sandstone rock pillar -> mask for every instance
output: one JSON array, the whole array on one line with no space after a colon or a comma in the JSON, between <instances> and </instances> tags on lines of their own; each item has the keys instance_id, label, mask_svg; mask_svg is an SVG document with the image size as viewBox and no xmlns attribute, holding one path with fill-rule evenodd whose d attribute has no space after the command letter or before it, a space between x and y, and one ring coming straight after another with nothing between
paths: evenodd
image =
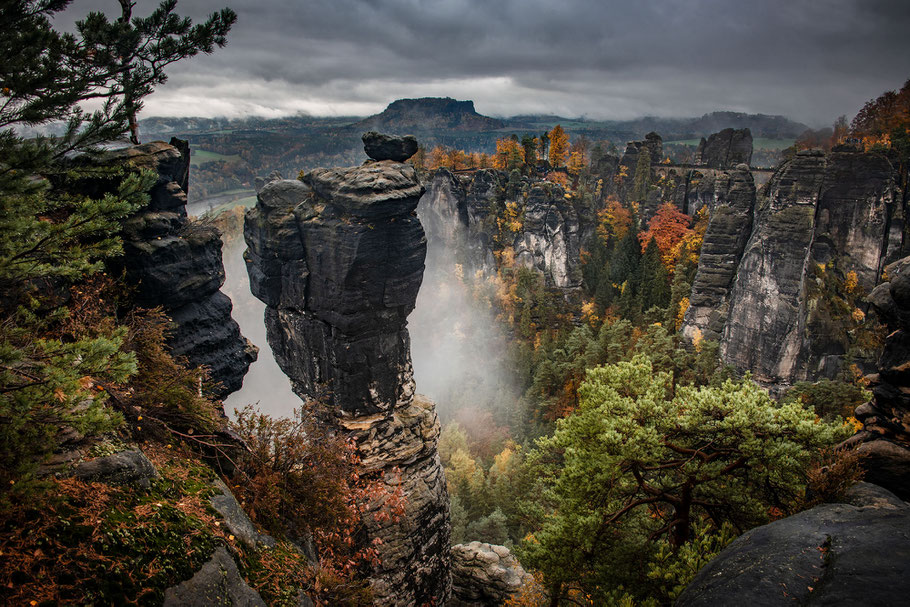
<instances>
[{"instance_id":1,"label":"sandstone rock pillar","mask_svg":"<svg viewBox=\"0 0 910 607\"><path fill-rule=\"evenodd\" d=\"M370 536L381 538L380 563L371 579L378 605L444 604L450 595L448 498L437 450L439 427L433 403L415 393L406 318L414 307L424 271L426 237L414 210L424 190L412 165L381 159L356 167L314 170L297 180L276 180L263 187L245 221L246 257L253 293L267 304L266 319L269 341L276 359L302 398L326 398L334 413L332 423L356 439L365 472L380 473L389 486L400 486L407 501L406 514L399 522L368 522Z\"/></svg>"}]
</instances>

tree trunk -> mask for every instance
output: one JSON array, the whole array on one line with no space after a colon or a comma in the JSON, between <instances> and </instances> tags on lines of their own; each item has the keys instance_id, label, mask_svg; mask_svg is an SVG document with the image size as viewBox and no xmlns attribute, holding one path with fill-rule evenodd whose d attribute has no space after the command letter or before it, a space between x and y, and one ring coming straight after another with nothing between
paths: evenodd
<instances>
[{"instance_id":1,"label":"tree trunk","mask_svg":"<svg viewBox=\"0 0 910 607\"><path fill-rule=\"evenodd\" d=\"M558 607L561 593L561 582L557 582L552 586L550 594L550 607Z\"/></svg>"},{"instance_id":2,"label":"tree trunk","mask_svg":"<svg viewBox=\"0 0 910 607\"><path fill-rule=\"evenodd\" d=\"M137 122L135 103L131 89L130 78L130 70L127 64L122 65L123 75L124 105L128 118L128 124L130 135L130 142L137 146L140 143L138 121ZM131 13L134 6L135 2L131 0L119 0L122 12L119 21L124 24L128 25L131 19Z\"/></svg>"},{"instance_id":3,"label":"tree trunk","mask_svg":"<svg viewBox=\"0 0 910 607\"><path fill-rule=\"evenodd\" d=\"M688 541L691 527L691 511L692 489L691 485L687 482L682 488L682 493L680 501L674 508L675 519L676 521L672 529L671 538L671 544L675 549Z\"/></svg>"}]
</instances>

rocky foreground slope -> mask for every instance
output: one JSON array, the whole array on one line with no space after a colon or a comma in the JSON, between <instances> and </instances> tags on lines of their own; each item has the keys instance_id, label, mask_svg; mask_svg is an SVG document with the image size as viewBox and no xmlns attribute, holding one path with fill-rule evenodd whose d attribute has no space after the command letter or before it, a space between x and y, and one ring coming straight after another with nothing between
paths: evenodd
<instances>
[{"instance_id":1,"label":"rocky foreground slope","mask_svg":"<svg viewBox=\"0 0 910 607\"><path fill-rule=\"evenodd\" d=\"M414 211L424 190L412 165L385 159L355 167L313 170L298 180L275 180L263 187L246 219L247 262L253 293L267 304L266 321L269 339L277 361L302 397L321 399L332 409L328 422L355 438L364 473L380 474L391 490L399 489L406 498L406 512L400 521L368 521L368 539L378 538L380 563L373 572L371 585L378 605L444 604L450 595L448 495L436 447L439 429L433 403L415 393L406 317L413 310L425 267L426 237Z\"/></svg>"}]
</instances>

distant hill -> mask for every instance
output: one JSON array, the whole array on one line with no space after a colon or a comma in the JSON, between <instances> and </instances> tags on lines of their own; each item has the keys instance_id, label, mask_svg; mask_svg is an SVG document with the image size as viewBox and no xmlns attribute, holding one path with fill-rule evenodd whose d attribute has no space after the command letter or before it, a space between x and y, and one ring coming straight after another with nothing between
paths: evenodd
<instances>
[{"instance_id":1,"label":"distant hill","mask_svg":"<svg viewBox=\"0 0 910 607\"><path fill-rule=\"evenodd\" d=\"M664 140L674 140L704 137L728 127L739 129L749 127L753 136L772 139L784 139L795 138L808 129L808 126L779 115L752 114L724 111L717 111L695 118L668 118L648 117L616 124L625 130L642 133L652 131L660 133Z\"/></svg>"},{"instance_id":2,"label":"distant hill","mask_svg":"<svg viewBox=\"0 0 910 607\"><path fill-rule=\"evenodd\" d=\"M367 118L353 125L352 128L366 130L384 130L400 134L432 130L463 131L490 131L503 128L504 121L478 114L475 110L473 101L460 101L450 98L418 98L416 99L401 99L393 102L381 113Z\"/></svg>"}]
</instances>

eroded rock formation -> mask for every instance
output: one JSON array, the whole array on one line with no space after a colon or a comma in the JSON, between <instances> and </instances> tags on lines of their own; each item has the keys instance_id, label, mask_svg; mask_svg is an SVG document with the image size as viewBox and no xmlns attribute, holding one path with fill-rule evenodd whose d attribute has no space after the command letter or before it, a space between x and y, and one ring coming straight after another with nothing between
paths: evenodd
<instances>
[{"instance_id":1,"label":"eroded rock formation","mask_svg":"<svg viewBox=\"0 0 910 607\"><path fill-rule=\"evenodd\" d=\"M424 190L412 165L386 160L349 168L316 169L300 180L276 180L264 186L246 219L245 236L249 248L246 254L252 292L267 304L266 319L269 341L277 360L300 396L325 399L335 414L332 422L356 439L365 473L379 473L391 488L399 487L407 500L406 513L400 522L367 521L370 538L381 538L380 563L371 580L378 605L444 604L450 593L448 497L436 447L439 429L433 403L415 394L406 318L414 307L424 270L426 238L414 211Z\"/></svg>"},{"instance_id":2,"label":"eroded rock formation","mask_svg":"<svg viewBox=\"0 0 910 607\"><path fill-rule=\"evenodd\" d=\"M453 598L447 607L476 606L484 606L497 607L510 597L518 592L531 578L518 561L505 546L495 545L475 541L467 544L459 544L452 547Z\"/></svg>"},{"instance_id":3,"label":"eroded rock formation","mask_svg":"<svg viewBox=\"0 0 910 607\"><path fill-rule=\"evenodd\" d=\"M189 152L186 142L174 139L172 143L154 142L111 152L107 158L112 162L128 162L139 168L153 170L160 176L150 193L150 204L123 223L123 257L114 261L124 265L127 282L135 287L135 303L146 308L162 306L175 325L168 342L173 354L186 357L192 366L206 365L210 370L211 379L220 384L213 389L214 396L221 398L240 388L248 367L256 359L256 348L240 335L239 325L231 318L232 303L220 290L225 278L221 254L222 243L217 229L201 223L188 221L185 207L189 172Z\"/></svg>"},{"instance_id":4,"label":"eroded rock formation","mask_svg":"<svg viewBox=\"0 0 910 607\"><path fill-rule=\"evenodd\" d=\"M855 417L863 423L863 429L846 442L850 445L856 445L864 456L863 465L866 470L866 479L885 487L905 500L910 500L910 256L886 267L886 273L891 279L875 288L870 297L873 307L890 331L879 361L879 372L870 376L873 399L857 408Z\"/></svg>"},{"instance_id":5,"label":"eroded rock formation","mask_svg":"<svg viewBox=\"0 0 910 607\"><path fill-rule=\"evenodd\" d=\"M506 239L502 243L514 252L516 264L541 273L548 286L564 289L575 289L581 285L580 251L585 223L593 227L593 220L586 221L572 201L566 199L565 192L559 185L543 182L531 183L526 178L516 183L505 173L493 170L480 170L469 176L455 175L443 168L435 172L420 203L418 212L427 229L427 235L431 242L439 242L439 250L456 251L455 262L463 265L465 272L472 273L478 270L491 275L496 269L494 238L497 234ZM515 216L513 225L501 230L496 224L496 205L501 213L508 205Z\"/></svg>"},{"instance_id":6,"label":"eroded rock formation","mask_svg":"<svg viewBox=\"0 0 910 607\"><path fill-rule=\"evenodd\" d=\"M694 163L712 168L724 169L733 167L741 163L750 165L753 149L753 138L749 128L737 129L727 128L712 134L706 139L702 137L696 151Z\"/></svg>"},{"instance_id":7,"label":"eroded rock formation","mask_svg":"<svg viewBox=\"0 0 910 607\"><path fill-rule=\"evenodd\" d=\"M708 203L712 214L683 332L692 337L696 331L711 337L720 337L722 358L741 371L751 371L757 381L767 386L785 386L794 382L835 376L851 346L851 337L845 333L837 316L848 313L834 309L826 291L827 271L854 275L858 288L871 292L879 280L885 264L901 255L904 205L895 170L887 156L843 146L826 155L820 151L807 150L782 164L751 206L749 200L754 190L743 168L715 175ZM751 228L744 249L741 236Z\"/></svg>"},{"instance_id":8,"label":"eroded rock formation","mask_svg":"<svg viewBox=\"0 0 910 607\"><path fill-rule=\"evenodd\" d=\"M689 307L686 313L683 332L690 340L698 336L716 341L720 339L727 318L730 292L748 239L751 233L755 201L755 185L747 166L739 165L735 171L710 179L710 198L702 201L709 209L709 224L703 240L698 269L692 287Z\"/></svg>"}]
</instances>

